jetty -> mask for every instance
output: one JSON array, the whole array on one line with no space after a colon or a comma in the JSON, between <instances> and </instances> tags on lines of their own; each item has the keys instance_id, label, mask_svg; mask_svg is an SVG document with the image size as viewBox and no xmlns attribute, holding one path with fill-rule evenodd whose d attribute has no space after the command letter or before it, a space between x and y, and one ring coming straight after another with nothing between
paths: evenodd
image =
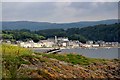
<instances>
[{"instance_id":1,"label":"jetty","mask_svg":"<svg viewBox=\"0 0 120 80\"><path fill-rule=\"evenodd\" d=\"M56 48L58 49L51 49L44 52L47 53L53 53L54 54L58 52L61 52L60 48Z\"/></svg>"}]
</instances>

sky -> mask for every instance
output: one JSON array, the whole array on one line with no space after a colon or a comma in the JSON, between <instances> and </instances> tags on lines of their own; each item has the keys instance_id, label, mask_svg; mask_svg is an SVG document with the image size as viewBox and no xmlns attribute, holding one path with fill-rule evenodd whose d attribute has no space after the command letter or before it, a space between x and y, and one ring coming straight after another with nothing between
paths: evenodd
<instances>
[{"instance_id":1,"label":"sky","mask_svg":"<svg viewBox=\"0 0 120 80\"><path fill-rule=\"evenodd\" d=\"M72 22L87 21L94 21L110 19L117 19L118 17L118 3L116 2L3 2L2 5L2 21L28 21L43 22L60 23L68 23Z\"/></svg>"},{"instance_id":2,"label":"sky","mask_svg":"<svg viewBox=\"0 0 120 80\"><path fill-rule=\"evenodd\" d=\"M0 0L3 2L119 2L119 0Z\"/></svg>"}]
</instances>

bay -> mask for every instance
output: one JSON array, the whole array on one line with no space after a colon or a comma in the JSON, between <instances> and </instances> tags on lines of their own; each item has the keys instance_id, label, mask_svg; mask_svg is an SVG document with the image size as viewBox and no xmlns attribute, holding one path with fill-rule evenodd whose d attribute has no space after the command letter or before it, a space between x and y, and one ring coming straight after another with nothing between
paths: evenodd
<instances>
[{"instance_id":1,"label":"bay","mask_svg":"<svg viewBox=\"0 0 120 80\"><path fill-rule=\"evenodd\" d=\"M62 54L63 53L68 53L79 54L87 57L94 58L108 59L114 59L119 57L120 55L119 56L120 50L120 48L89 48L91 49L87 48L85 49L83 48L77 48L73 49L61 49L61 52L58 52ZM50 49L47 49L43 48L45 49L39 48L33 48L32 50L36 52L44 52L48 50Z\"/></svg>"}]
</instances>

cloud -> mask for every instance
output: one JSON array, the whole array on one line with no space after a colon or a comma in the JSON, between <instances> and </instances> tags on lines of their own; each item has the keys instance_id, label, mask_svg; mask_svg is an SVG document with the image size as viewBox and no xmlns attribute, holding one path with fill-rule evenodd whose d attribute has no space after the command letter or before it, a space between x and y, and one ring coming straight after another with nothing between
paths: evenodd
<instances>
[{"instance_id":1,"label":"cloud","mask_svg":"<svg viewBox=\"0 0 120 80\"><path fill-rule=\"evenodd\" d=\"M3 8L2 6L3 10L2 8L3 12L2 10L3 14L3 19L6 19L9 18L7 19L14 18L16 19L17 18L20 19L18 18L25 20L23 19L27 20L25 19L32 19L30 20L34 19L32 20L42 18L50 16L50 13L51 15L54 11L55 7L56 6L52 4L54 3L38 3L28 2L30 3L26 2L28 3L24 2L15 2L11 3L7 2L8 3L3 3Z\"/></svg>"},{"instance_id":2,"label":"cloud","mask_svg":"<svg viewBox=\"0 0 120 80\"><path fill-rule=\"evenodd\" d=\"M0 3L0 20L2 20L2 5L1 7L2 3Z\"/></svg>"},{"instance_id":3,"label":"cloud","mask_svg":"<svg viewBox=\"0 0 120 80\"><path fill-rule=\"evenodd\" d=\"M91 2L93 3L89 2L75 3L77 2L73 3L69 6L71 7L75 9L76 9L77 12L75 13L79 13L75 15L76 17L80 16L85 17L89 17L87 18L91 17L95 17L93 18L94 20L96 16L97 17L101 18L99 17L104 18L117 18L118 4L117 2Z\"/></svg>"},{"instance_id":4,"label":"cloud","mask_svg":"<svg viewBox=\"0 0 120 80\"><path fill-rule=\"evenodd\" d=\"M118 2L120 0L0 0L3 2Z\"/></svg>"},{"instance_id":5,"label":"cloud","mask_svg":"<svg viewBox=\"0 0 120 80\"><path fill-rule=\"evenodd\" d=\"M13 21L20 20L18 21L25 20L30 21L51 22L59 23L62 22L73 22L89 20L97 20L108 19L117 18L117 13L118 8L117 6L117 2L4 2L2 6L3 20L6 21L15 20Z\"/></svg>"}]
</instances>

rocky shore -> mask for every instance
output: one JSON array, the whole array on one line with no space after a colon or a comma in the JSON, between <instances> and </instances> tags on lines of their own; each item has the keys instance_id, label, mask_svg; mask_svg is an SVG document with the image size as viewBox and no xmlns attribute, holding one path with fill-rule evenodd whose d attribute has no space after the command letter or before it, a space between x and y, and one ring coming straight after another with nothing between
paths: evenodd
<instances>
[{"instance_id":1,"label":"rocky shore","mask_svg":"<svg viewBox=\"0 0 120 80\"><path fill-rule=\"evenodd\" d=\"M29 62L29 64L21 64L18 70L17 69L17 74L18 78L22 78L21 77L25 78L27 75L27 78L33 78L33 79L35 78L43 80L67 80L65 79L75 80L94 79L92 80L99 79L109 79L113 80L113 79L115 80L120 79L119 73L120 73L119 65L120 61L118 60L109 60L104 63L100 62L89 63L91 64L89 65L82 65L76 64L78 65L74 65L71 63L67 63L63 61L60 61L56 59L44 57L42 55L38 55L40 56L33 54L34 58L30 57L23 57L24 60Z\"/></svg>"},{"instance_id":2,"label":"rocky shore","mask_svg":"<svg viewBox=\"0 0 120 80\"><path fill-rule=\"evenodd\" d=\"M88 58L81 55L75 54L55 54L37 53L31 51L31 50L17 46L7 45L8 44L3 44L2 47L2 80L32 80L30 79L35 80L73 80L97 80L116 80L120 79L120 67L119 69L120 60L118 59L113 59L109 60L105 59L100 59Z\"/></svg>"}]
</instances>

